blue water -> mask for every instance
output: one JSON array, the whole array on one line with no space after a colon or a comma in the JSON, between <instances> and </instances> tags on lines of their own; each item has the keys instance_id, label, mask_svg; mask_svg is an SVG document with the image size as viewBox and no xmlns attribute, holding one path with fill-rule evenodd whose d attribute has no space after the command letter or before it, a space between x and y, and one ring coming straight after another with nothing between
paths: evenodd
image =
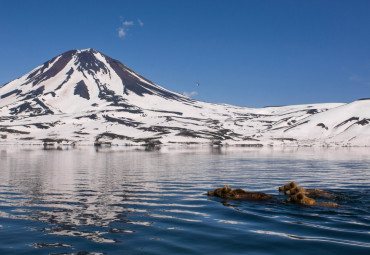
<instances>
[{"instance_id":1,"label":"blue water","mask_svg":"<svg viewBox=\"0 0 370 255\"><path fill-rule=\"evenodd\" d=\"M90 147L65 150L43 150L38 147L0 147L0 254L310 254L370 254L370 149L231 149L177 149L165 148L158 151L147 151L117 148L96 150ZM333 208L301 206L282 202L285 197L277 192L278 187L292 180L304 187L325 189L338 195L341 208ZM206 192L225 185L250 191L261 191L277 197L277 201L264 202L228 201L207 196Z\"/></svg>"}]
</instances>

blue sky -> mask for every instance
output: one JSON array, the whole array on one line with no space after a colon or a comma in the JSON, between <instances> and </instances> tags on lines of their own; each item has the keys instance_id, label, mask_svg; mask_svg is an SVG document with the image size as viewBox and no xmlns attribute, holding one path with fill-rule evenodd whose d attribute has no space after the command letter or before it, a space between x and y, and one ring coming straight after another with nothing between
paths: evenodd
<instances>
[{"instance_id":1,"label":"blue sky","mask_svg":"<svg viewBox=\"0 0 370 255\"><path fill-rule=\"evenodd\" d=\"M203 101L253 107L261 106L331 102L349 102L361 98L370 97L370 1L352 0L293 0L289 1L239 0L226 1L206 0L167 1L163 0L101 1L49 1L40 0L36 1L2 0L0 12L0 84L4 84L20 76L53 57L71 49L93 48L120 61L148 79L168 89L178 92L191 94L192 98Z\"/></svg>"}]
</instances>

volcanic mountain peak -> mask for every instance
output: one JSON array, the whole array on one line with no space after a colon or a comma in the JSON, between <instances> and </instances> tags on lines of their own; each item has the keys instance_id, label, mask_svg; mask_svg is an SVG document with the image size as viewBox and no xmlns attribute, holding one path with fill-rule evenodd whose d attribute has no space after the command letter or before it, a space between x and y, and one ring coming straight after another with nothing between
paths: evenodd
<instances>
[{"instance_id":1,"label":"volcanic mountain peak","mask_svg":"<svg viewBox=\"0 0 370 255\"><path fill-rule=\"evenodd\" d=\"M0 142L21 143L30 143L50 141L64 141L88 144L104 142L120 144L196 143L227 144L237 144L245 146L256 146L280 144L299 145L355 145L370 146L370 100L361 100L347 104L335 103L270 107L256 109L220 104L213 104L197 101L167 90L142 77L117 60L111 58L93 49L89 48L84 50L71 50L59 55L39 66L27 74L5 85L0 88Z\"/></svg>"},{"instance_id":2,"label":"volcanic mountain peak","mask_svg":"<svg viewBox=\"0 0 370 255\"><path fill-rule=\"evenodd\" d=\"M118 61L107 56L93 49L89 48L84 50L71 50L57 56L41 65L22 77L9 83L1 89L0 97L8 100L2 100L0 107L19 101L31 100L37 97L53 97L48 100L56 101L72 99L76 103L86 104L85 100L91 100L92 104L102 100L116 104L124 101L130 95L142 96L147 95L152 95L169 99L184 101L190 101L183 96L165 89L142 77ZM62 108L60 112L64 112Z\"/></svg>"}]
</instances>

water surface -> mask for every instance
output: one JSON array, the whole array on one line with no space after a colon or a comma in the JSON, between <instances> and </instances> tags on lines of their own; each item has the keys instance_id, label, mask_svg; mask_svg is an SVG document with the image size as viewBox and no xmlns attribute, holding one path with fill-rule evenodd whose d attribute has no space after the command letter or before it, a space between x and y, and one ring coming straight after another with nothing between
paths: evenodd
<instances>
[{"instance_id":1,"label":"water surface","mask_svg":"<svg viewBox=\"0 0 370 255\"><path fill-rule=\"evenodd\" d=\"M264 149L206 148L188 149L163 148L158 151L145 151L132 149L116 148L95 150L89 147L65 150L43 150L38 147L0 147L0 254L229 254L350 254L370 254L370 170L369 149ZM343 205L339 208L310 207L284 203L285 196L278 193L277 188L292 180L304 187L320 188L336 193L339 198L336 202ZM226 201L222 199L207 197L206 192L225 185L250 191L261 191L275 196L279 200L267 202Z\"/></svg>"}]
</instances>

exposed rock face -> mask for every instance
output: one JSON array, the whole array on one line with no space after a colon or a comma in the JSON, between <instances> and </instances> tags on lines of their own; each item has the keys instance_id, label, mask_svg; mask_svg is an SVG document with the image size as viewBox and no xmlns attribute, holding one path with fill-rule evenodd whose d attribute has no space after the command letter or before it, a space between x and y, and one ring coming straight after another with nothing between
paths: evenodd
<instances>
[{"instance_id":1,"label":"exposed rock face","mask_svg":"<svg viewBox=\"0 0 370 255\"><path fill-rule=\"evenodd\" d=\"M241 189L231 189L228 184L226 186L217 189L213 191L208 191L208 196L213 196L234 200L246 200L261 201L265 201L273 198L273 197L267 194L259 192L246 192L245 190Z\"/></svg>"},{"instance_id":2,"label":"exposed rock face","mask_svg":"<svg viewBox=\"0 0 370 255\"><path fill-rule=\"evenodd\" d=\"M252 108L202 102L168 90L139 75L119 61L111 58L93 49L68 51L46 62L23 76L0 87L0 135L8 137L0 142L10 144L41 143L45 138L61 139L74 144L93 145L97 140L117 145L145 145L150 140L158 141L162 144L210 144L214 146L231 145L253 147L285 145L294 146L370 146L370 100L359 100L348 104L334 103L297 105L274 107ZM17 134L6 131L14 128L22 132ZM95 115L94 119L83 117ZM113 135L104 136L108 132Z\"/></svg>"},{"instance_id":3,"label":"exposed rock face","mask_svg":"<svg viewBox=\"0 0 370 255\"><path fill-rule=\"evenodd\" d=\"M75 87L74 94L74 95L78 95L85 99L89 100L90 98L87 86L86 85L83 80L82 80L78 82Z\"/></svg>"}]
</instances>

